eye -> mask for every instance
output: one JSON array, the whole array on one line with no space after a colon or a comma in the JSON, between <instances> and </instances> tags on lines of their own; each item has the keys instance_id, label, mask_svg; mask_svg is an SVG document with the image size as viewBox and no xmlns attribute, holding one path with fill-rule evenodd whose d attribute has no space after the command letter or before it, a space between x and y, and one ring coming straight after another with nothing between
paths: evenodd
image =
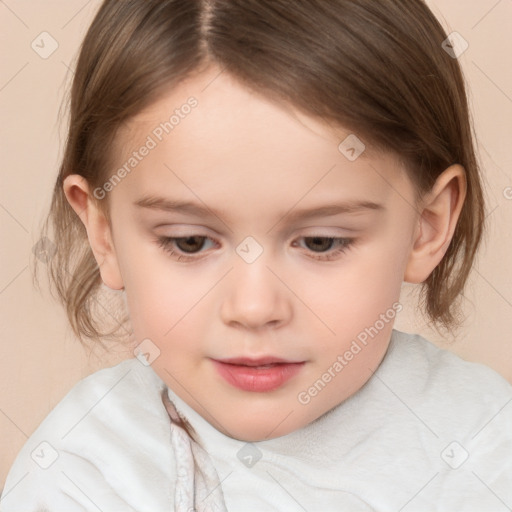
<instances>
[{"instance_id":1,"label":"eye","mask_svg":"<svg viewBox=\"0 0 512 512\"><path fill-rule=\"evenodd\" d=\"M348 250L352 245L355 239L347 238L316 236L302 238L305 242L306 247L316 254L312 258L322 261L329 261L334 259Z\"/></svg>"},{"instance_id":2,"label":"eye","mask_svg":"<svg viewBox=\"0 0 512 512\"><path fill-rule=\"evenodd\" d=\"M169 253L179 261L189 261L197 259L199 258L194 255L202 249L205 241L209 240L209 241L214 242L214 240L208 237L200 235L190 235L192 236L178 237L158 237L157 240L158 245L162 247L165 251ZM175 249L177 246L178 250Z\"/></svg>"},{"instance_id":3,"label":"eye","mask_svg":"<svg viewBox=\"0 0 512 512\"><path fill-rule=\"evenodd\" d=\"M197 256L204 247L206 240L216 244L212 238L201 235L192 235L181 237L157 237L157 244L173 257L179 261L191 261L200 259L203 256ZM307 249L314 254L310 257L322 261L331 261L347 251L352 245L355 239L346 238L319 236L312 236L308 237L301 237L300 240L304 240ZM293 246L297 246L295 241Z\"/></svg>"}]
</instances>

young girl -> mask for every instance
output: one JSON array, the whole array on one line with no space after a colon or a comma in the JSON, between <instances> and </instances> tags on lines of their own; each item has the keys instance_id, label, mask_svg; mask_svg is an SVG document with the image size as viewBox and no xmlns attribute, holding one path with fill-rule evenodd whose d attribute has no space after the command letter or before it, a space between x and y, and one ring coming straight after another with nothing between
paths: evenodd
<instances>
[{"instance_id":1,"label":"young girl","mask_svg":"<svg viewBox=\"0 0 512 512\"><path fill-rule=\"evenodd\" d=\"M449 38L422 0L295 0L104 0L83 44L73 82L69 135L49 217L53 232L43 239L55 249L48 268L77 336L101 341L108 334L93 306L103 287L122 293L128 313L133 358L82 379L46 418L23 447L9 473L0 503L1 512L148 511L500 511L512 508L512 386L489 367L465 361L418 336L393 330L402 282L422 283L425 311L440 328L457 325L457 297L461 294L482 234L483 202L462 75L456 58L461 41Z\"/></svg>"}]
</instances>

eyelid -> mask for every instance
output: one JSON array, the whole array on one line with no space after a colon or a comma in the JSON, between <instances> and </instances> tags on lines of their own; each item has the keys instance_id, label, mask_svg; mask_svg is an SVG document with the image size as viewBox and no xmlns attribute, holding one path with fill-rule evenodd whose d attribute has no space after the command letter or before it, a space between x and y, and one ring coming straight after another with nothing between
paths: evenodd
<instances>
[{"instance_id":1,"label":"eyelid","mask_svg":"<svg viewBox=\"0 0 512 512\"><path fill-rule=\"evenodd\" d=\"M203 236L208 237L213 236L208 233L215 232L201 224L196 225L194 224L183 224L163 223L153 226L154 231L155 230L162 236L166 236L170 238L184 238L192 236Z\"/></svg>"}]
</instances>

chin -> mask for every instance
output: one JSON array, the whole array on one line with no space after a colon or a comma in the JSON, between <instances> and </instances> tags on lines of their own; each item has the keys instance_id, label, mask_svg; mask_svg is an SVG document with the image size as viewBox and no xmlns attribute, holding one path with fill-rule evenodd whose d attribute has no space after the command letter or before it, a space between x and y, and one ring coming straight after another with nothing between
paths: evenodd
<instances>
[{"instance_id":1,"label":"chin","mask_svg":"<svg viewBox=\"0 0 512 512\"><path fill-rule=\"evenodd\" d=\"M248 425L238 425L232 429L231 429L229 433L225 432L225 434L234 439L245 442L256 442L268 440L288 434L293 429L279 430L272 431L273 426L267 425L263 425L261 426L252 424Z\"/></svg>"},{"instance_id":2,"label":"chin","mask_svg":"<svg viewBox=\"0 0 512 512\"><path fill-rule=\"evenodd\" d=\"M274 412L267 410L266 412L248 413L242 418L231 418L231 421L225 419L223 425L230 431L220 430L227 436L240 441L249 442L255 442L268 440L283 436L301 428L302 424L291 421L294 415L292 411L288 416L279 415Z\"/></svg>"}]
</instances>

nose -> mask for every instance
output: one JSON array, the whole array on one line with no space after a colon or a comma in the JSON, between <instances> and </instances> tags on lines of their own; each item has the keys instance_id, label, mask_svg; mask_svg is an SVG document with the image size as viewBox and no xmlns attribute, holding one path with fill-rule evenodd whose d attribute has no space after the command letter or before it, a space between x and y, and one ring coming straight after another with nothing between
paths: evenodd
<instances>
[{"instance_id":1,"label":"nose","mask_svg":"<svg viewBox=\"0 0 512 512\"><path fill-rule=\"evenodd\" d=\"M284 325L289 322L292 314L291 293L279 277L279 271L262 254L256 261L249 263L235 255L234 267L225 278L222 293L223 299L221 309L221 318L225 324L235 327L241 327L252 330L271 327L275 328Z\"/></svg>"}]
</instances>

